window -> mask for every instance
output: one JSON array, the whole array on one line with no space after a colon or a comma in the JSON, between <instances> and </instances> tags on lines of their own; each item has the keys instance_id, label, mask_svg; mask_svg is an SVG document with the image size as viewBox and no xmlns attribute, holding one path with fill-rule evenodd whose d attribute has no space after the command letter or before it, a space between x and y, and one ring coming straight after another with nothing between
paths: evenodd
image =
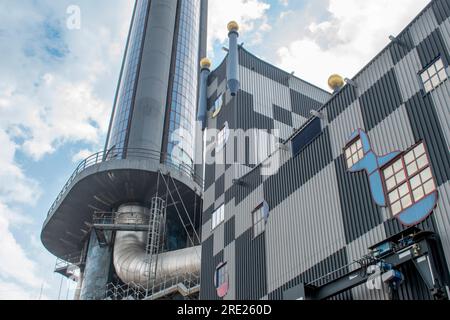
<instances>
[{"instance_id":1,"label":"window","mask_svg":"<svg viewBox=\"0 0 450 320\"><path fill-rule=\"evenodd\" d=\"M216 270L216 277L215 282L216 288L220 288L222 286L227 283L227 263L224 263L220 265L219 266Z\"/></svg>"},{"instance_id":2,"label":"window","mask_svg":"<svg viewBox=\"0 0 450 320\"><path fill-rule=\"evenodd\" d=\"M420 74L424 87L426 93L427 93L435 89L444 81L448 78L447 72L446 72L444 64L441 58L440 58L430 66L424 71Z\"/></svg>"},{"instance_id":3,"label":"window","mask_svg":"<svg viewBox=\"0 0 450 320\"><path fill-rule=\"evenodd\" d=\"M225 219L225 216L224 205L222 205L213 213L212 218L212 230L213 230L219 226Z\"/></svg>"},{"instance_id":4,"label":"window","mask_svg":"<svg viewBox=\"0 0 450 320\"><path fill-rule=\"evenodd\" d=\"M216 100L213 107L211 111L212 111L212 118L214 118L218 116L222 108L223 104L223 94L221 94Z\"/></svg>"},{"instance_id":5,"label":"window","mask_svg":"<svg viewBox=\"0 0 450 320\"><path fill-rule=\"evenodd\" d=\"M354 141L350 146L346 148L345 153L346 160L348 168L350 169L361 160L364 158L364 152L361 138L358 138L358 140Z\"/></svg>"},{"instance_id":6,"label":"window","mask_svg":"<svg viewBox=\"0 0 450 320\"><path fill-rule=\"evenodd\" d=\"M218 153L223 150L227 142L229 135L229 130L228 123L225 123L224 127L219 132L217 136L216 152Z\"/></svg>"},{"instance_id":7,"label":"window","mask_svg":"<svg viewBox=\"0 0 450 320\"><path fill-rule=\"evenodd\" d=\"M435 191L436 187L432 173L429 159L423 142L408 152L402 157L384 169L383 170L384 177L388 194L389 203L391 207L392 213L395 216L399 214Z\"/></svg>"},{"instance_id":8,"label":"window","mask_svg":"<svg viewBox=\"0 0 450 320\"><path fill-rule=\"evenodd\" d=\"M264 202L254 210L252 214L253 224L253 237L255 238L257 237L265 231L266 221L268 217L269 208L266 202Z\"/></svg>"},{"instance_id":9,"label":"window","mask_svg":"<svg viewBox=\"0 0 450 320\"><path fill-rule=\"evenodd\" d=\"M322 129L321 124L321 120L318 118L316 118L302 130L298 133L296 137L293 138L292 143L292 147L294 156L298 155L303 149L307 146L321 133Z\"/></svg>"}]
</instances>

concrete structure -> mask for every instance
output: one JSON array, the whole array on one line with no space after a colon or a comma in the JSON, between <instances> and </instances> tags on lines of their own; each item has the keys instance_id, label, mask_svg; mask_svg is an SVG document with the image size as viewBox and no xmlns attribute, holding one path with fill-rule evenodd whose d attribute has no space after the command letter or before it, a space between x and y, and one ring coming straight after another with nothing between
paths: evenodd
<instances>
[{"instance_id":1,"label":"concrete structure","mask_svg":"<svg viewBox=\"0 0 450 320\"><path fill-rule=\"evenodd\" d=\"M199 70L198 62L206 53L207 0L137 0L135 6L105 148L103 152L94 155L82 162L66 184L50 210L42 231L42 241L46 248L60 259L56 272L69 276L72 263L80 267L79 292L80 299L166 298L174 295L195 296L198 291L200 259L199 237L202 184L201 158L194 159L202 153L194 149L197 129L195 120L197 109Z\"/></svg>"},{"instance_id":2,"label":"concrete structure","mask_svg":"<svg viewBox=\"0 0 450 320\"><path fill-rule=\"evenodd\" d=\"M219 131L216 138L207 140L207 156L215 161L205 164L205 182L203 203L202 238L201 299L404 299L448 298L450 255L450 84L448 80L450 57L450 0L433 0L390 44L342 88L331 80L336 93L331 95L257 58L240 46L238 50L238 70L240 89L234 98L227 88L227 64L237 59L229 57L209 75L207 93L209 113L206 128ZM279 142L266 145L249 141L234 142L245 134L251 138L250 129L279 129ZM268 173L267 169L278 161L280 170Z\"/></svg>"}]
</instances>

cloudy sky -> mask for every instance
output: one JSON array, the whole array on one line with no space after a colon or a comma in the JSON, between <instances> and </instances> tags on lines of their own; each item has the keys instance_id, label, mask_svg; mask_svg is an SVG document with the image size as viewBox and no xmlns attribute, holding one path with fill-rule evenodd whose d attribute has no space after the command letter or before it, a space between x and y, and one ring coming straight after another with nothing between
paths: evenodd
<instances>
[{"instance_id":1,"label":"cloudy sky","mask_svg":"<svg viewBox=\"0 0 450 320\"><path fill-rule=\"evenodd\" d=\"M75 285L53 274L55 259L40 244L40 230L48 209L78 161L102 148L111 110L134 0L20 0L0 0L0 299L64 299L72 297ZM226 23L233 18L241 24L241 40L247 49L289 72L295 71L296 75L325 89L328 76L336 72L351 78L388 43L388 36L398 34L407 24L430 1L421 0L210 0L209 53L216 66L224 56L220 49L227 39ZM81 29L67 29L67 9L75 4L81 11Z\"/></svg>"}]
</instances>

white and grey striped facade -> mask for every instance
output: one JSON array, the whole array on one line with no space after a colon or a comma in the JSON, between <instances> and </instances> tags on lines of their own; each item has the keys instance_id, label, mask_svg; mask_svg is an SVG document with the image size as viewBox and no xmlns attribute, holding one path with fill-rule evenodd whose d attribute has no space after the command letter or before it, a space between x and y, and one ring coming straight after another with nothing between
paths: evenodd
<instances>
[{"instance_id":1,"label":"white and grey striped facade","mask_svg":"<svg viewBox=\"0 0 450 320\"><path fill-rule=\"evenodd\" d=\"M439 235L443 251L441 258L444 265L450 268L450 81L446 81L429 93L425 93L420 76L420 72L440 57L448 70L450 61L450 0L433 0L397 37L403 45L393 41L351 80L358 86L347 85L333 96L257 58L242 48L239 49L241 89L235 98L226 93L226 59L209 77L208 103L211 107L219 95L225 92L225 103L218 117L208 119L208 129L221 129L226 121L231 129L280 129L282 141L288 148L278 150L283 164L276 175L261 176L261 166L249 166L234 164L205 164L205 184L203 204L201 299L219 299L214 286L215 269L221 263L226 262L229 276L229 290L224 300L282 299L285 291L301 283L309 283L364 256L369 247L386 239L404 229L387 208L377 206L371 196L368 179L364 173L350 174L347 170L343 150L350 135L358 128L365 130L370 138L376 153L384 154L397 150L405 150L422 141L427 145L439 193L439 202L433 213L418 226L423 230L430 230ZM417 273L406 267L401 270L407 279L399 290L400 299L430 299L430 294ZM264 200L269 204L270 213L264 233L254 239L252 231L252 213ZM310 124L321 122L321 132L305 145L299 153L292 154L292 137L295 130L301 136ZM336 299L385 299L386 295L380 291L369 291L364 285L338 295ZM212 231L211 214L225 203L225 221ZM310 115L311 110L318 110L324 114L323 120Z\"/></svg>"}]
</instances>

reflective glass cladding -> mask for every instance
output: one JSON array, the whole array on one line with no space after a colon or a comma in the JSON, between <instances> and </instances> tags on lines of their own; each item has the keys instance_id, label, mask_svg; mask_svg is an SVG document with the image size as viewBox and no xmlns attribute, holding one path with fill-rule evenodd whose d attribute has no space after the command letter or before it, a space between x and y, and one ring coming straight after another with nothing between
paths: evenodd
<instances>
[{"instance_id":1,"label":"reflective glass cladding","mask_svg":"<svg viewBox=\"0 0 450 320\"><path fill-rule=\"evenodd\" d=\"M169 160L189 170L193 169L194 159L195 125L196 116L198 73L199 49L200 24L201 16L201 0L181 0L179 16L180 17L178 34L176 46L176 57L173 90L171 94L170 107L170 114L167 151Z\"/></svg>"},{"instance_id":2,"label":"reflective glass cladding","mask_svg":"<svg viewBox=\"0 0 450 320\"><path fill-rule=\"evenodd\" d=\"M111 131L109 140L107 144L107 149L121 150L125 148L126 138L128 130L129 120L131 114L132 104L138 73L138 69L141 50L143 44L143 40L146 18L149 4L149 0L141 0L136 2L135 15L131 27L131 31L122 73L121 81L119 85Z\"/></svg>"}]
</instances>

